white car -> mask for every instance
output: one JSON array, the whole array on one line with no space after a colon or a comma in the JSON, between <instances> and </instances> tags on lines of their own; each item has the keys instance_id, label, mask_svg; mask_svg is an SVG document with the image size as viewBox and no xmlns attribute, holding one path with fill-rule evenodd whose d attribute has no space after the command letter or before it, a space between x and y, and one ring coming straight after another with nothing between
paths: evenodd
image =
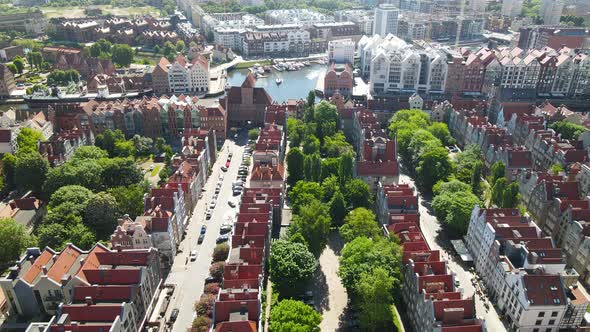
<instances>
[{"instance_id":1,"label":"white car","mask_svg":"<svg viewBox=\"0 0 590 332\"><path fill-rule=\"evenodd\" d=\"M211 210L208 209L206 213L206 220L210 220L212 215L212 214Z\"/></svg>"},{"instance_id":2,"label":"white car","mask_svg":"<svg viewBox=\"0 0 590 332\"><path fill-rule=\"evenodd\" d=\"M190 261L195 261L197 258L197 252L196 250L192 250L190 254Z\"/></svg>"},{"instance_id":3,"label":"white car","mask_svg":"<svg viewBox=\"0 0 590 332\"><path fill-rule=\"evenodd\" d=\"M214 209L216 205L216 201L211 201L210 206L209 205L210 209Z\"/></svg>"}]
</instances>

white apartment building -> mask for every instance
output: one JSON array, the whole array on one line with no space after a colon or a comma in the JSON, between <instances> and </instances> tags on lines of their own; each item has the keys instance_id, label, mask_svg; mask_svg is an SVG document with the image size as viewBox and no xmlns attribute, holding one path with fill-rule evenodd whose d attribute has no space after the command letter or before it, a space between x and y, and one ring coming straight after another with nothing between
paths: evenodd
<instances>
[{"instance_id":1,"label":"white apartment building","mask_svg":"<svg viewBox=\"0 0 590 332\"><path fill-rule=\"evenodd\" d=\"M380 94L404 92L413 93L417 92L438 93L444 91L448 69L446 55L442 51L432 48L419 48L407 43L399 38L390 34L384 38L378 36L368 37L364 36L359 42L358 48L361 61L361 73L365 78L369 78L370 91L374 94Z\"/></svg>"},{"instance_id":2,"label":"white apartment building","mask_svg":"<svg viewBox=\"0 0 590 332\"><path fill-rule=\"evenodd\" d=\"M178 56L168 69L168 76L170 92L175 93L205 93L209 91L209 62L205 57L199 54L190 62L182 55Z\"/></svg>"},{"instance_id":3,"label":"white apartment building","mask_svg":"<svg viewBox=\"0 0 590 332\"><path fill-rule=\"evenodd\" d=\"M399 10L396 6L389 4L382 4L375 8L374 21L373 33L384 37L390 34L397 35L398 29Z\"/></svg>"},{"instance_id":4,"label":"white apartment building","mask_svg":"<svg viewBox=\"0 0 590 332\"><path fill-rule=\"evenodd\" d=\"M589 300L583 287L576 285L578 276L575 270L566 269L566 263L561 249L555 247L550 237L544 237L539 227L526 216L522 216L517 209L483 209L476 205L472 213L466 238L466 245L474 260L476 270L483 281L490 298L509 320L511 329L526 332L555 332L580 325Z\"/></svg>"},{"instance_id":5,"label":"white apartment building","mask_svg":"<svg viewBox=\"0 0 590 332\"><path fill-rule=\"evenodd\" d=\"M241 51L242 45L242 34L248 30L241 28L217 27L213 30L214 42L215 44L224 46L233 50Z\"/></svg>"},{"instance_id":6,"label":"white apartment building","mask_svg":"<svg viewBox=\"0 0 590 332\"><path fill-rule=\"evenodd\" d=\"M501 13L503 16L514 17L520 16L521 12L522 12L524 0L504 0L502 3Z\"/></svg>"},{"instance_id":7,"label":"white apartment building","mask_svg":"<svg viewBox=\"0 0 590 332\"><path fill-rule=\"evenodd\" d=\"M270 10L265 13L266 21L270 24L300 24L304 28L311 28L313 24L320 23L326 23L335 22L334 16L327 15L308 9L281 9L279 10Z\"/></svg>"},{"instance_id":8,"label":"white apartment building","mask_svg":"<svg viewBox=\"0 0 590 332\"><path fill-rule=\"evenodd\" d=\"M355 42L351 39L341 39L339 40L333 40L328 42L328 59L330 62L341 63L345 63L354 64Z\"/></svg>"},{"instance_id":9,"label":"white apartment building","mask_svg":"<svg viewBox=\"0 0 590 332\"><path fill-rule=\"evenodd\" d=\"M563 0L542 0L540 11L539 15L543 20L544 25L558 25L560 21L560 18L563 12L564 4Z\"/></svg>"},{"instance_id":10,"label":"white apartment building","mask_svg":"<svg viewBox=\"0 0 590 332\"><path fill-rule=\"evenodd\" d=\"M349 21L354 23L358 25L360 30L361 34L369 35L373 35L374 11L362 10L342 10L335 13L336 20L339 22L344 22Z\"/></svg>"}]
</instances>

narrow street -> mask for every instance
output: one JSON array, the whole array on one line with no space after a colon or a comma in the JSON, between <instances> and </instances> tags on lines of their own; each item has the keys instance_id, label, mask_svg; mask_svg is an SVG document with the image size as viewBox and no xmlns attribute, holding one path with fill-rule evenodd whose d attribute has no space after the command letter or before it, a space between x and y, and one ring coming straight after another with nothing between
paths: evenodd
<instances>
[{"instance_id":1,"label":"narrow street","mask_svg":"<svg viewBox=\"0 0 590 332\"><path fill-rule=\"evenodd\" d=\"M498 314L490 302L486 300L489 305L489 310L485 309L484 302L481 297L475 293L475 289L471 282L474 275L469 271L469 267L461 261L457 261L453 256L453 250L450 240L436 217L431 209L431 201L426 199L418 192L419 198L420 227L425 238L431 248L440 250L448 261L448 265L451 271L455 273L458 280L463 291L464 297L475 296L476 310L477 316L486 320L487 331L501 332L506 330L505 326L500 320ZM410 184L415 187L414 181L407 175L401 173L399 182Z\"/></svg>"},{"instance_id":2,"label":"narrow street","mask_svg":"<svg viewBox=\"0 0 590 332\"><path fill-rule=\"evenodd\" d=\"M332 331L345 331L349 329L344 328L345 321L344 317L348 302L348 295L346 290L342 284L340 278L337 274L339 267L339 262L340 252L344 244L337 230L333 230L329 238L328 243L319 258L319 266L313 287L314 293L314 302L316 307L322 315L323 318L320 327L321 331L331 332Z\"/></svg>"},{"instance_id":3,"label":"narrow street","mask_svg":"<svg viewBox=\"0 0 590 332\"><path fill-rule=\"evenodd\" d=\"M193 212L192 218L187 228L187 235L180 245L182 252L177 255L165 284L174 284L176 288L167 311L166 318L168 318L172 309L179 308L179 315L173 326L173 331L180 331L185 332L190 327L195 316L194 303L198 300L204 289L204 280L209 274L208 270L211 264L211 257L217 238L220 234L219 229L228 214L235 214L235 208L229 207L228 200L232 199L232 181L235 181L240 163L243 147L235 145L234 141L226 140L212 169L212 173L205 186L205 191L202 198L198 202ZM210 220L205 220L205 212L213 197L220 174L224 175L223 184ZM234 156L227 172L222 172L220 168L226 161L229 152L232 152ZM207 225L207 231L203 242L200 246L197 242L202 225ZM198 254L196 261L191 262L188 258L192 250L197 250Z\"/></svg>"}]
</instances>

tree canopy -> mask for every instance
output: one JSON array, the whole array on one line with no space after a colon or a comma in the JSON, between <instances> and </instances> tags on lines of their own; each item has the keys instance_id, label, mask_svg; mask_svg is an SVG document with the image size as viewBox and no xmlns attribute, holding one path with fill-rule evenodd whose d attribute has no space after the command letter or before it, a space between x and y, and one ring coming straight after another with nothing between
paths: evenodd
<instances>
[{"instance_id":1,"label":"tree canopy","mask_svg":"<svg viewBox=\"0 0 590 332\"><path fill-rule=\"evenodd\" d=\"M43 141L45 140L43 136L39 131L26 127L21 129L17 136L17 144L19 153L23 153L36 152L38 151L38 141Z\"/></svg>"},{"instance_id":2,"label":"tree canopy","mask_svg":"<svg viewBox=\"0 0 590 332\"><path fill-rule=\"evenodd\" d=\"M589 130L586 127L573 123L565 121L559 121L552 123L549 127L559 134L561 134L562 138L570 140L577 140L582 133L583 133Z\"/></svg>"},{"instance_id":3,"label":"tree canopy","mask_svg":"<svg viewBox=\"0 0 590 332\"><path fill-rule=\"evenodd\" d=\"M369 238L376 238L382 235L381 230L377 222L375 214L370 210L361 207L353 210L345 217L344 224L340 227L339 231L345 242L349 242L358 237L363 236Z\"/></svg>"},{"instance_id":4,"label":"tree canopy","mask_svg":"<svg viewBox=\"0 0 590 332\"><path fill-rule=\"evenodd\" d=\"M304 244L291 242L284 240L275 240L272 244L269 261L270 275L274 285L276 285L280 293L284 295L293 293L299 291L312 276L317 267L317 262L314 256Z\"/></svg>"},{"instance_id":5,"label":"tree canopy","mask_svg":"<svg viewBox=\"0 0 590 332\"><path fill-rule=\"evenodd\" d=\"M322 322L322 316L311 307L300 301L288 299L284 299L271 307L270 320L270 332L320 332L319 324Z\"/></svg>"},{"instance_id":6,"label":"tree canopy","mask_svg":"<svg viewBox=\"0 0 590 332\"><path fill-rule=\"evenodd\" d=\"M10 263L14 262L26 248L35 246L37 243L34 236L29 235L28 230L22 225L18 223L12 218L0 218L0 264L5 267Z\"/></svg>"},{"instance_id":7,"label":"tree canopy","mask_svg":"<svg viewBox=\"0 0 590 332\"><path fill-rule=\"evenodd\" d=\"M310 251L317 257L318 257L326 245L328 236L330 231L331 219L327 207L318 200L315 199L307 204L300 207L298 213L294 215L289 230L289 234L292 235L298 233L302 235L306 242Z\"/></svg>"}]
</instances>

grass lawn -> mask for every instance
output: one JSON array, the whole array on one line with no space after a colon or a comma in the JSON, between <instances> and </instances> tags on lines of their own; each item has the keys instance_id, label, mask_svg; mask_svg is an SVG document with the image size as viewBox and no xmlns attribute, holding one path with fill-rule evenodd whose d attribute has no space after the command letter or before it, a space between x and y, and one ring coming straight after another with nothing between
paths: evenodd
<instances>
[{"instance_id":1,"label":"grass lawn","mask_svg":"<svg viewBox=\"0 0 590 332\"><path fill-rule=\"evenodd\" d=\"M150 176L153 177L157 175L158 173L159 175L160 170L162 167L162 165L156 165L152 171L151 170Z\"/></svg>"},{"instance_id":2,"label":"grass lawn","mask_svg":"<svg viewBox=\"0 0 590 332\"><path fill-rule=\"evenodd\" d=\"M255 61L250 61L239 63L235 66L235 69L246 69L253 66L253 65L258 63L259 64L263 66L272 64L272 60L253 60Z\"/></svg>"},{"instance_id":3,"label":"grass lawn","mask_svg":"<svg viewBox=\"0 0 590 332\"><path fill-rule=\"evenodd\" d=\"M125 16L144 15L149 14L156 17L160 17L160 10L152 6L134 7L127 7L123 8L113 7L109 5L98 5L96 7L101 9L105 15L110 14L120 16ZM39 7L47 18L60 17L72 18L85 17L84 11L85 7L52 7L47 6L43 7Z\"/></svg>"}]
</instances>

